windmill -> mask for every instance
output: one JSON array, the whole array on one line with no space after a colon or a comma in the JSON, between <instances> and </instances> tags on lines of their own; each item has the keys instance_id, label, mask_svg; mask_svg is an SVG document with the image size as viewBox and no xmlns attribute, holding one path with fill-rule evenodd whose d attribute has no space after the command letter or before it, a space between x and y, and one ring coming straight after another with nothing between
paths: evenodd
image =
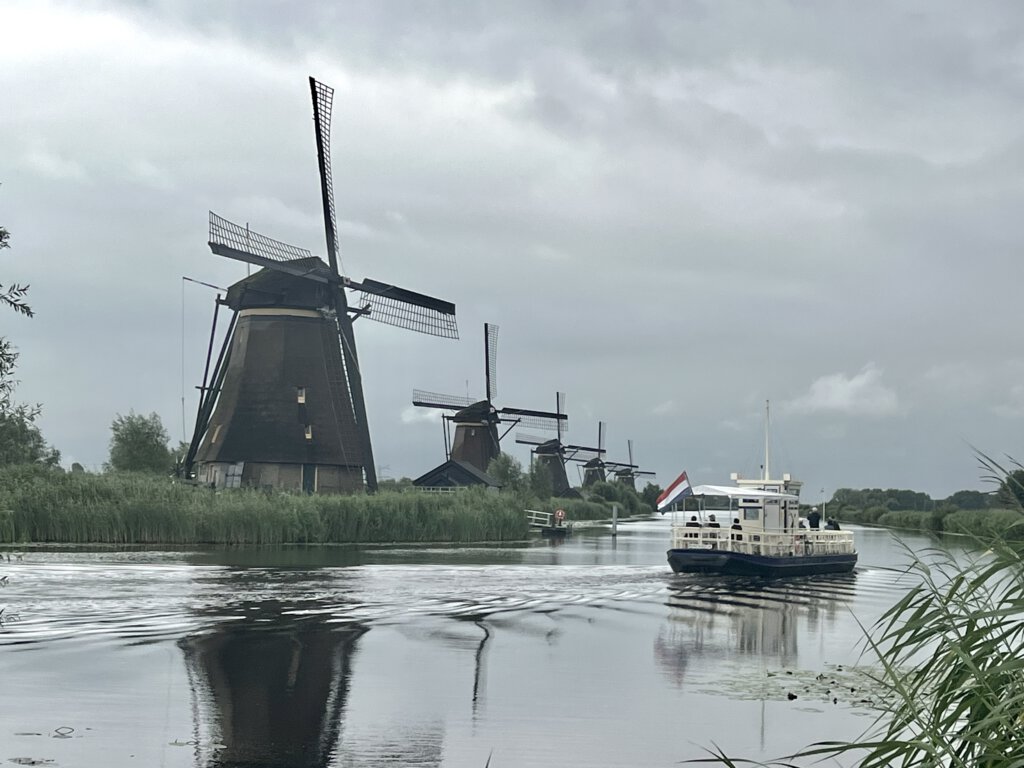
<instances>
[{"instance_id":1,"label":"windmill","mask_svg":"<svg viewBox=\"0 0 1024 768\"><path fill-rule=\"evenodd\" d=\"M531 450L535 461L548 468L552 479L552 494L558 497L575 497L579 495L571 486L566 473L565 464L569 456L580 450L586 450L579 446L568 446L563 443L568 421L560 418L557 422L557 438L547 438L519 433L516 437L516 443L534 446ZM560 417L565 414L565 393L556 392L556 412Z\"/></svg>"},{"instance_id":2,"label":"windmill","mask_svg":"<svg viewBox=\"0 0 1024 768\"><path fill-rule=\"evenodd\" d=\"M449 422L456 426L447 458L451 461L466 463L486 474L489 463L500 454L500 440L516 425L555 431L568 418L564 413L509 407L497 407L494 403L497 393L497 325L484 323L485 396L484 400L475 400L469 397L414 390L412 402L415 406L453 411L454 415L445 415L444 420L446 450L449 443ZM509 426L499 435L499 424Z\"/></svg>"},{"instance_id":3,"label":"windmill","mask_svg":"<svg viewBox=\"0 0 1024 768\"><path fill-rule=\"evenodd\" d=\"M353 325L359 317L442 337L458 338L454 304L371 279L357 281L340 273L330 152L330 135L333 89L310 77L310 85L328 260L326 264L307 250L277 241L210 212L208 244L214 254L262 267L258 272L232 285L217 303L234 311L212 373L210 366L217 321L215 312L195 429L185 464L186 473L217 487L251 486L288 488L316 492L377 490L377 481ZM349 306L348 290L361 292L356 306Z\"/></svg>"},{"instance_id":4,"label":"windmill","mask_svg":"<svg viewBox=\"0 0 1024 768\"><path fill-rule=\"evenodd\" d=\"M628 454L629 460L628 464L616 462L606 462L605 466L613 471L616 480L625 483L634 490L636 490L636 484L635 482L637 477L653 477L657 474L652 471L642 471L634 461L633 444L633 440L628 440Z\"/></svg>"},{"instance_id":5,"label":"windmill","mask_svg":"<svg viewBox=\"0 0 1024 768\"><path fill-rule=\"evenodd\" d=\"M576 452L569 456L568 460L579 462L583 464L583 475L582 486L587 487L597 482L602 482L606 480L606 463L603 457L606 453L605 444L605 422L598 422L598 433L597 448L585 448Z\"/></svg>"}]
</instances>

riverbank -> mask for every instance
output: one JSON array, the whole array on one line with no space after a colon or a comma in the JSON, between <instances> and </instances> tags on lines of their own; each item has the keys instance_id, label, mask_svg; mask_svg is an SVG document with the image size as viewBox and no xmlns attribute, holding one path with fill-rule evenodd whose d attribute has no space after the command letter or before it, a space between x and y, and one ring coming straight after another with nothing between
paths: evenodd
<instances>
[{"instance_id":1,"label":"riverbank","mask_svg":"<svg viewBox=\"0 0 1024 768\"><path fill-rule=\"evenodd\" d=\"M466 489L453 493L429 493L416 490L384 491L374 495L323 496L238 489L219 492L156 475L124 473L66 473L39 466L0 467L0 544L38 544L183 545L374 544L449 544L518 542L531 538L524 509L563 510L568 521L611 519L611 500L553 499L541 501L522 494ZM611 488L622 517L647 510L632 491Z\"/></svg>"},{"instance_id":2,"label":"riverbank","mask_svg":"<svg viewBox=\"0 0 1024 768\"><path fill-rule=\"evenodd\" d=\"M872 509L864 510L844 508L837 515L842 522L863 524L895 529L999 538L1016 541L1024 541L1024 514L1017 510L1008 509L960 510L890 510L879 513Z\"/></svg>"}]
</instances>

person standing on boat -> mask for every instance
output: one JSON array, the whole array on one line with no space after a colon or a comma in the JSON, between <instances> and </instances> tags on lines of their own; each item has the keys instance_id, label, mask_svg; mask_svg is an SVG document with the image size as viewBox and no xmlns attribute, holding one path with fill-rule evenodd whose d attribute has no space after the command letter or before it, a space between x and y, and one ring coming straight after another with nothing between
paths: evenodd
<instances>
[{"instance_id":1,"label":"person standing on boat","mask_svg":"<svg viewBox=\"0 0 1024 768\"><path fill-rule=\"evenodd\" d=\"M714 514L711 514L709 517L708 527L713 528L720 528L720 524L718 523Z\"/></svg>"},{"instance_id":2,"label":"person standing on boat","mask_svg":"<svg viewBox=\"0 0 1024 768\"><path fill-rule=\"evenodd\" d=\"M734 518L732 523L731 530L735 532L731 534L731 539L735 541L742 541L743 539L742 532L743 528L740 523L739 518Z\"/></svg>"},{"instance_id":3,"label":"person standing on boat","mask_svg":"<svg viewBox=\"0 0 1024 768\"><path fill-rule=\"evenodd\" d=\"M821 518L821 515L817 507L813 507L807 516L808 527L813 530L818 530Z\"/></svg>"}]
</instances>

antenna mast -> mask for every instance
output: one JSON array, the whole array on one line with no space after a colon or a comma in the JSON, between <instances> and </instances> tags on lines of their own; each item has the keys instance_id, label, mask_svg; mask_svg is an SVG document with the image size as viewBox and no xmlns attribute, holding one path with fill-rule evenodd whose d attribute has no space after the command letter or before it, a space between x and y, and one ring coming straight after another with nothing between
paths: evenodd
<instances>
[{"instance_id":1,"label":"antenna mast","mask_svg":"<svg viewBox=\"0 0 1024 768\"><path fill-rule=\"evenodd\" d=\"M766 400L765 419L765 456L762 480L767 481L770 477L769 459L770 443L769 439L770 417L770 401Z\"/></svg>"}]
</instances>

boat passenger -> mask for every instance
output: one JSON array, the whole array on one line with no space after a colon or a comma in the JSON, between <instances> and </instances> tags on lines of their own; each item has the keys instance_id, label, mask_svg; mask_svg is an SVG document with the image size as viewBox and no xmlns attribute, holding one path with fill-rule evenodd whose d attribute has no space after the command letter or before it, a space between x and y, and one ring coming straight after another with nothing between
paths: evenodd
<instances>
[{"instance_id":1,"label":"boat passenger","mask_svg":"<svg viewBox=\"0 0 1024 768\"><path fill-rule=\"evenodd\" d=\"M692 515L690 519L685 523L685 527L700 527L700 523L697 520L696 515Z\"/></svg>"},{"instance_id":2,"label":"boat passenger","mask_svg":"<svg viewBox=\"0 0 1024 768\"><path fill-rule=\"evenodd\" d=\"M827 521L825 528L825 530L832 530L837 531L841 529L838 523L835 519L830 517Z\"/></svg>"},{"instance_id":3,"label":"boat passenger","mask_svg":"<svg viewBox=\"0 0 1024 768\"><path fill-rule=\"evenodd\" d=\"M818 530L821 518L821 513L819 512L817 507L813 507L807 516L809 528L814 530Z\"/></svg>"},{"instance_id":4,"label":"boat passenger","mask_svg":"<svg viewBox=\"0 0 1024 768\"><path fill-rule=\"evenodd\" d=\"M739 518L734 518L731 528L734 531L742 531L743 529L740 523ZM743 539L742 533L731 533L731 539L735 541L742 541Z\"/></svg>"},{"instance_id":5,"label":"boat passenger","mask_svg":"<svg viewBox=\"0 0 1024 768\"><path fill-rule=\"evenodd\" d=\"M713 528L720 528L720 524L716 520L715 514L711 514L709 517L708 527Z\"/></svg>"}]
</instances>

